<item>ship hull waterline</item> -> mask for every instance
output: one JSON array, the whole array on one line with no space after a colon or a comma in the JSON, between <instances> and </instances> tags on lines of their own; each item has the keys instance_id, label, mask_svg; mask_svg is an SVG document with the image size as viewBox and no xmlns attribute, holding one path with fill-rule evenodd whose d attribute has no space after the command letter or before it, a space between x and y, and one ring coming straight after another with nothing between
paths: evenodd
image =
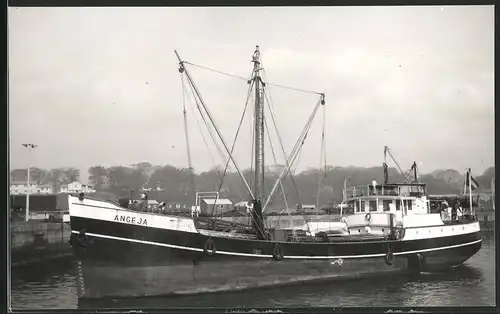
<instances>
[{"instance_id":1,"label":"ship hull waterline","mask_svg":"<svg viewBox=\"0 0 500 314\"><path fill-rule=\"evenodd\" d=\"M273 256L274 242L223 238L192 232L158 229L136 225L78 217L71 217L72 232L71 241L77 265L77 288L79 299L180 295L240 290L313 281L340 280L373 276L389 276L414 272L433 272L457 267L481 249L481 238L479 232L409 241L379 241L326 243L314 246L314 253L308 243L280 242L283 258L277 261ZM207 254L204 246L210 238L216 246L215 254ZM393 253L392 259L388 264L387 257L388 250ZM81 230L85 230L85 242L81 237Z\"/></svg>"}]
</instances>

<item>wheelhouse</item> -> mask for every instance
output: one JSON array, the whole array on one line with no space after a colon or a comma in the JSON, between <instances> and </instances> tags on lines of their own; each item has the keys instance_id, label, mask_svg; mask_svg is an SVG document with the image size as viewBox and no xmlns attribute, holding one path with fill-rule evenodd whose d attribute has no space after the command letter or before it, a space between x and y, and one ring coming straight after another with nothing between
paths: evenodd
<instances>
[{"instance_id":1,"label":"wheelhouse","mask_svg":"<svg viewBox=\"0 0 500 314\"><path fill-rule=\"evenodd\" d=\"M343 203L349 211L342 210L341 214L348 227L351 234L367 233L376 234L388 234L394 228L401 228L414 227L426 225L443 225L439 214L435 215L431 214L429 201L426 194L427 193L425 184L421 183L375 184L348 187L343 190Z\"/></svg>"},{"instance_id":2,"label":"wheelhouse","mask_svg":"<svg viewBox=\"0 0 500 314\"><path fill-rule=\"evenodd\" d=\"M404 183L400 184L394 184L372 185L357 186L349 187L344 190L344 198L343 202L348 208L352 208L355 214L377 212L381 213L386 212L395 213L399 212L403 215L420 214L426 214L430 213L429 201L426 195L426 186L422 183Z\"/></svg>"}]
</instances>

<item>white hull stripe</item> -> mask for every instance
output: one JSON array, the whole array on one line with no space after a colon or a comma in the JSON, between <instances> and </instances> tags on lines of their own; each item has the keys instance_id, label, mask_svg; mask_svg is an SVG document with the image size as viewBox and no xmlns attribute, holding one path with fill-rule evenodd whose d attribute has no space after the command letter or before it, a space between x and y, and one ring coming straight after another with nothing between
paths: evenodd
<instances>
[{"instance_id":1,"label":"white hull stripe","mask_svg":"<svg viewBox=\"0 0 500 314\"><path fill-rule=\"evenodd\" d=\"M203 249L175 245L141 240L118 237L91 233L87 232L86 235L98 238L109 239L144 244L172 248L201 252L203 252ZM340 259L359 258L382 257L386 255L385 253L381 253L377 254L373 254L349 256L284 256L285 259ZM393 253L393 255L405 255L443 250L472 245L483 241L480 239L475 241L449 246L419 250ZM216 251L216 254L251 257L264 257L266 258L273 257L272 255L254 254L220 251ZM72 233L79 234L79 231L72 230Z\"/></svg>"}]
</instances>

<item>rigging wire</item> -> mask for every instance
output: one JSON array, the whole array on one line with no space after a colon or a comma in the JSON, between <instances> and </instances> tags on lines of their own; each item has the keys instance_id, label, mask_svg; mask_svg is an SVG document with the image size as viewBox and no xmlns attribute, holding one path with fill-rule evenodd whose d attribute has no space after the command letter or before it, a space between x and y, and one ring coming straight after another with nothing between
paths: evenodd
<instances>
[{"instance_id":1,"label":"rigging wire","mask_svg":"<svg viewBox=\"0 0 500 314\"><path fill-rule=\"evenodd\" d=\"M193 66L196 67L213 72L231 77L239 79L246 81L248 81L248 79L244 77L229 73L218 70L204 66L196 64L186 61L183 62L186 64L188 64Z\"/></svg>"},{"instance_id":2,"label":"rigging wire","mask_svg":"<svg viewBox=\"0 0 500 314\"><path fill-rule=\"evenodd\" d=\"M295 175L297 170L300 163L300 159L302 155L302 150L298 152L298 155L294 164L291 165L294 167L292 171L293 175Z\"/></svg>"},{"instance_id":3,"label":"rigging wire","mask_svg":"<svg viewBox=\"0 0 500 314\"><path fill-rule=\"evenodd\" d=\"M254 175L253 176L254 171L254 165L255 159L254 161L255 153L255 140L254 136L255 128L255 110L253 110L253 114L251 115L252 119L251 128L251 135L250 137L252 142L250 159L250 171L252 183L252 186L254 183L253 181ZM253 97L252 99L252 103L256 102L255 101ZM252 108L255 109L255 108L256 107Z\"/></svg>"},{"instance_id":4,"label":"rigging wire","mask_svg":"<svg viewBox=\"0 0 500 314\"><path fill-rule=\"evenodd\" d=\"M226 72L225 72L204 66L203 66L186 61L184 61L185 64L189 64L196 67L224 75L243 80L248 81L246 78ZM307 93L319 95L323 95L322 93L311 91L295 88L278 84L270 83L269 82L265 83L268 85L291 90L295 90L295 91ZM262 68L263 71L267 81L267 76L264 69ZM251 170L253 173L253 161L251 164ZM261 59L261 63L263 66L263 63ZM255 147L252 147L252 152L254 148ZM294 181L293 178L292 176L292 181ZM252 160L253 158L253 153L252 155ZM254 143L251 144L254 145Z\"/></svg>"},{"instance_id":5,"label":"rigging wire","mask_svg":"<svg viewBox=\"0 0 500 314\"><path fill-rule=\"evenodd\" d=\"M253 86L254 82L252 81L249 88L246 99L244 110L233 142L232 147L229 154L231 155L233 153L234 149L239 133L241 127L245 116L248 104L249 99L251 95L251 89ZM225 176L228 168L229 166L230 159L229 157L225 163L225 165L224 170L218 190L218 194L220 191L223 185ZM215 202L211 212L212 216L215 209L216 205ZM237 193L241 200L243 198L237 189ZM251 75L253 71L251 71L249 76L252 76ZM217 199L216 197L216 201L217 203ZM221 214L222 216L222 211Z\"/></svg>"},{"instance_id":6,"label":"rigging wire","mask_svg":"<svg viewBox=\"0 0 500 314\"><path fill-rule=\"evenodd\" d=\"M216 132L226 151L230 155L228 156L233 163L240 177L244 183L246 188L249 193L253 198L253 193L245 178L241 172L236 162L236 161L230 153L229 149L225 140L219 129L216 124L211 113L203 100L200 92L195 85L189 73L182 60L176 51L174 51L176 54L181 66L180 71L184 71L195 94L201 103Z\"/></svg>"},{"instance_id":7,"label":"rigging wire","mask_svg":"<svg viewBox=\"0 0 500 314\"><path fill-rule=\"evenodd\" d=\"M322 191L323 176L324 174L326 180L326 160L323 156L325 153L325 107L323 104L323 119L321 137L320 159L320 161L318 171L318 190L317 195L316 206L317 214L319 214L319 208L321 191ZM324 165L325 169L325 173L323 174L322 171L322 165L324 161L325 163Z\"/></svg>"},{"instance_id":8,"label":"rigging wire","mask_svg":"<svg viewBox=\"0 0 500 314\"><path fill-rule=\"evenodd\" d=\"M266 129L266 133L267 133L273 159L275 164L277 164L277 160L276 155L274 149L272 145L272 140L270 134L269 128L268 126L267 119L264 118L264 124ZM284 204L285 202L285 207L289 216L290 216L290 214L288 208L288 204L286 199L286 195L281 181L280 182L280 186L283 198Z\"/></svg>"},{"instance_id":9,"label":"rigging wire","mask_svg":"<svg viewBox=\"0 0 500 314\"><path fill-rule=\"evenodd\" d=\"M250 166L250 176L249 181L251 182L252 186L256 183L252 182L254 181L254 171L253 166L254 168L255 147L254 133L255 123L255 107L250 107L250 110L252 114L250 115L251 119L251 133L250 135L251 143ZM252 93L251 98L251 103L255 103L255 100ZM249 216L252 217L252 215Z\"/></svg>"},{"instance_id":10,"label":"rigging wire","mask_svg":"<svg viewBox=\"0 0 500 314\"><path fill-rule=\"evenodd\" d=\"M220 178L222 177L220 172L217 168L216 166L217 166L215 159L208 144L207 140L204 134L202 127L201 127L199 119L196 119L196 122L198 127L204 143L206 147L210 157L213 163L215 170L216 168L217 173ZM194 117L196 117L195 111L194 110L194 106L188 97L188 99L189 107Z\"/></svg>"},{"instance_id":11,"label":"rigging wire","mask_svg":"<svg viewBox=\"0 0 500 314\"><path fill-rule=\"evenodd\" d=\"M182 104L183 108L184 128L185 136L187 153L189 169L190 173L191 181L193 191L193 198L197 197L196 196L196 188L194 174L194 170L192 166L192 163L190 146L188 130L188 123L186 111L186 102L185 83L181 72L180 76L182 88Z\"/></svg>"},{"instance_id":12,"label":"rigging wire","mask_svg":"<svg viewBox=\"0 0 500 314\"><path fill-rule=\"evenodd\" d=\"M285 89L290 90L301 92L305 93L318 95L322 95L322 93L307 90L291 87L286 86L272 83L265 83L271 86L275 86L276 87Z\"/></svg>"},{"instance_id":13,"label":"rigging wire","mask_svg":"<svg viewBox=\"0 0 500 314\"><path fill-rule=\"evenodd\" d=\"M267 101L268 107L270 113L274 128L276 132L278 139L285 161L285 163L288 159L288 157L284 148L283 142L279 132L274 113L272 100L272 96L266 90L265 97ZM289 171L288 174L291 180L295 190L298 202L301 203L300 198L300 193L294 178L293 173ZM265 79L267 79L265 72L263 70Z\"/></svg>"},{"instance_id":14,"label":"rigging wire","mask_svg":"<svg viewBox=\"0 0 500 314\"><path fill-rule=\"evenodd\" d=\"M250 85L246 101L244 110L236 133L235 136L232 147L229 153L230 155L232 154L239 134L245 115L248 106L248 102L250 98L254 80ZM222 175L221 182L219 186L218 192L220 193L220 191L222 187L224 178L226 174L227 170L229 166L229 159L228 159L225 165L224 171ZM218 198L218 195L217 195L212 210L211 214L212 216L215 209ZM258 224L255 224L259 230L263 233L265 232L260 228ZM251 216L251 219L254 220L254 216Z\"/></svg>"},{"instance_id":15,"label":"rigging wire","mask_svg":"<svg viewBox=\"0 0 500 314\"><path fill-rule=\"evenodd\" d=\"M238 79L248 81L248 79L244 77L230 73L203 66L186 61L182 61L186 64L206 70ZM313 91L296 88L283 85L266 82L266 85L274 86L280 88L311 94L319 95L323 94L318 92ZM263 65L262 60L260 63Z\"/></svg>"},{"instance_id":16,"label":"rigging wire","mask_svg":"<svg viewBox=\"0 0 500 314\"><path fill-rule=\"evenodd\" d=\"M249 101L253 86L255 81L251 81L253 82L250 84L243 112L235 135L231 149L230 154L232 154L234 150L236 142L238 138L240 130L244 120L246 114ZM219 186L218 192L220 193L220 191L222 187L224 178L226 174L229 164L230 159L228 159L225 165L225 166L221 182ZM212 210L212 215L215 208L215 204L214 203L214 207Z\"/></svg>"},{"instance_id":17,"label":"rigging wire","mask_svg":"<svg viewBox=\"0 0 500 314\"><path fill-rule=\"evenodd\" d=\"M203 113L203 109L201 105L200 107L199 100L195 97L194 96L195 103L197 108L210 136L216 147L220 155L222 160L225 162L226 160L226 156L219 144L212 128L210 124L207 120L205 116L206 113ZM192 93L195 94L193 86L191 84L187 84L190 86ZM219 172L221 171L216 170Z\"/></svg>"},{"instance_id":18,"label":"rigging wire","mask_svg":"<svg viewBox=\"0 0 500 314\"><path fill-rule=\"evenodd\" d=\"M281 185L281 180L283 176L284 172L288 171L290 167L294 162L297 157L297 152L301 153L301 149L304 144L311 126L312 120L318 108L318 104L312 114L308 122L301 135L302 141L298 141L289 157L291 158L291 163L287 162L287 171L282 171L279 178L277 182ZM188 64L221 74L244 80L247 79L233 74L220 71L188 62L184 60L184 63ZM307 93L322 95L322 102L324 99L324 95L321 93L314 92L296 88L289 87L277 84L267 83L269 85L296 91ZM212 133L207 124L200 109L197 99L195 99L199 110L212 138L220 150L220 147L214 138ZM228 162L225 168L223 177L224 177L228 167ZM272 195L269 196L264 207L267 205ZM235 141L242 123L240 120L240 125L238 129L237 135L235 137ZM229 153L231 159L231 155L234 148L234 142L233 147ZM275 185L271 193L273 193L276 187L276 183ZM242 121L246 111L246 107L242 119ZM325 170L326 168L326 156L325 158ZM190 85L191 89L193 89L192 83ZM284 154L285 158L286 160L286 154ZM279 131L276 129L277 133ZM224 160L227 158L223 158ZM279 138L279 132L278 135ZM274 156L274 150L273 153ZM293 182L293 176L292 179Z\"/></svg>"},{"instance_id":19,"label":"rigging wire","mask_svg":"<svg viewBox=\"0 0 500 314\"><path fill-rule=\"evenodd\" d=\"M269 141L272 154L274 161L275 164L277 164L277 160L276 155L274 149L272 145L272 141L267 121L267 119L264 119L264 122ZM291 219L291 215L289 209L288 203L286 199L286 194L281 180L280 179L279 183L282 194L283 199L288 217ZM306 215L302 215L306 223L306 227L308 232L310 233L311 231L310 229L308 217ZM296 229L294 224L292 224L292 228L294 235L296 231L295 229ZM272 195L270 195L270 199L272 199Z\"/></svg>"},{"instance_id":20,"label":"rigging wire","mask_svg":"<svg viewBox=\"0 0 500 314\"><path fill-rule=\"evenodd\" d=\"M321 163L324 162L325 182L327 177L326 174L326 152L325 129L325 116L326 118L325 108L323 108L323 118L322 141L322 148L321 146L322 152L320 158L320 168L318 169L319 173L319 180L321 180L321 168ZM300 199L299 190L296 185L293 177L298 167L302 151L301 149L298 154L297 161L295 165L294 169L290 174L292 181L297 192L297 197L300 205L301 202ZM319 195L321 187L321 181L318 185L318 193L317 202L319 202ZM264 68L263 70L264 74L263 74L267 81L267 76ZM277 86L284 88L293 89L295 88L290 88L282 86ZM324 95L321 93L310 92L315 94ZM278 84L273 84L267 83L270 85L276 86ZM271 101L268 100L269 105L272 106ZM271 113L273 118L272 108L270 108ZM317 209L319 212L319 206L317 203ZM271 94L268 99L272 100ZM295 89L300 91L304 91L305 90ZM286 160L286 155L284 152L285 158ZM277 127L275 126L277 133Z\"/></svg>"},{"instance_id":21,"label":"rigging wire","mask_svg":"<svg viewBox=\"0 0 500 314\"><path fill-rule=\"evenodd\" d=\"M201 117L206 127L208 132L212 139L221 157L221 158L224 162L226 161L226 157L223 152L222 149L217 141L212 129L211 129L209 124L208 123L208 122L204 116L202 109L196 97L194 97L195 102ZM223 176L222 176L221 172L217 166L215 159L211 153L210 149L202 130L198 120L197 119L197 123L204 142L206 146L214 165L214 167L218 175L219 179L223 180ZM240 191L237 188L236 192L241 199L242 197ZM191 90L194 94L193 88L189 83ZM188 97L188 99L190 104L194 107L191 102Z\"/></svg>"},{"instance_id":22,"label":"rigging wire","mask_svg":"<svg viewBox=\"0 0 500 314\"><path fill-rule=\"evenodd\" d=\"M323 95L323 93L302 89L286 86L278 84L270 83L266 83L266 84L280 88L296 91L310 94L319 95ZM264 64L261 59L262 72L263 70L266 82L268 81L267 78L267 74L266 76Z\"/></svg>"},{"instance_id":23,"label":"rigging wire","mask_svg":"<svg viewBox=\"0 0 500 314\"><path fill-rule=\"evenodd\" d=\"M324 97L323 95L316 105L305 126L297 142L292 150L290 157L292 162L287 163L288 166L283 169L277 181L274 185L269 196L266 201L263 210L264 211L267 206L271 196L272 196L279 182L282 178L286 171L288 171L291 163L295 160L297 154L297 150L299 150L304 144L307 137L307 134L310 128L320 104L324 102Z\"/></svg>"}]
</instances>

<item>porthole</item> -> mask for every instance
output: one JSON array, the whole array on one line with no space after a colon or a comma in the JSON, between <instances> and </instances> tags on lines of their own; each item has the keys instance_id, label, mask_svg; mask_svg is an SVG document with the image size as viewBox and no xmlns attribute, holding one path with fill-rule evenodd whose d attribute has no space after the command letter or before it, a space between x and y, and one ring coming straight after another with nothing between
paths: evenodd
<instances>
[{"instance_id":1,"label":"porthole","mask_svg":"<svg viewBox=\"0 0 500 314\"><path fill-rule=\"evenodd\" d=\"M443 229L441 229L441 232L443 232Z\"/></svg>"},{"instance_id":2,"label":"porthole","mask_svg":"<svg viewBox=\"0 0 500 314\"><path fill-rule=\"evenodd\" d=\"M418 234L418 231L416 231L416 234Z\"/></svg>"},{"instance_id":3,"label":"porthole","mask_svg":"<svg viewBox=\"0 0 500 314\"><path fill-rule=\"evenodd\" d=\"M382 232L384 232L384 228L382 228Z\"/></svg>"},{"instance_id":4,"label":"porthole","mask_svg":"<svg viewBox=\"0 0 500 314\"><path fill-rule=\"evenodd\" d=\"M431 230L429 230L429 233L431 233Z\"/></svg>"},{"instance_id":5,"label":"porthole","mask_svg":"<svg viewBox=\"0 0 500 314\"><path fill-rule=\"evenodd\" d=\"M454 228L452 228L452 231L454 231Z\"/></svg>"}]
</instances>

